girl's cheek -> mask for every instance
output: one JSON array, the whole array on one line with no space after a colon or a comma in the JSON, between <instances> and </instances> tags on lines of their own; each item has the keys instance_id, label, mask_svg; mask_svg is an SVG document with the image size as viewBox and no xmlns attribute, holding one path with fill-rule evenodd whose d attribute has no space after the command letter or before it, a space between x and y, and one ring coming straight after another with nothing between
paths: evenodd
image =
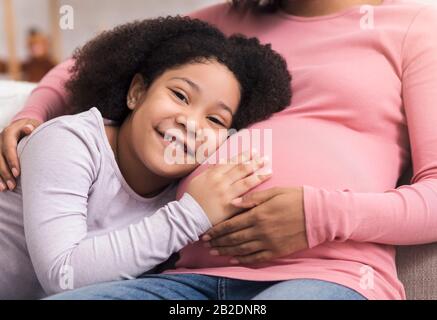
<instances>
[{"instance_id":1,"label":"girl's cheek","mask_svg":"<svg viewBox=\"0 0 437 320\"><path fill-rule=\"evenodd\" d=\"M222 140L220 136L217 131L210 129L206 129L208 130L203 131L204 137L205 138L204 143L207 145L208 149L209 150L218 149L222 142L220 141Z\"/></svg>"},{"instance_id":2,"label":"girl's cheek","mask_svg":"<svg viewBox=\"0 0 437 320\"><path fill-rule=\"evenodd\" d=\"M215 152L226 142L227 138L227 133L217 133L214 139L211 139L210 146L209 144L208 150L210 151L210 155L211 154Z\"/></svg>"},{"instance_id":3,"label":"girl's cheek","mask_svg":"<svg viewBox=\"0 0 437 320\"><path fill-rule=\"evenodd\" d=\"M160 99L156 100L154 104L155 114L158 116L167 117L173 115L180 110L181 106L176 103L170 96L165 96Z\"/></svg>"},{"instance_id":4,"label":"girl's cheek","mask_svg":"<svg viewBox=\"0 0 437 320\"><path fill-rule=\"evenodd\" d=\"M224 129L220 129L216 137L216 142L219 147L227 140L228 136L228 130Z\"/></svg>"}]
</instances>

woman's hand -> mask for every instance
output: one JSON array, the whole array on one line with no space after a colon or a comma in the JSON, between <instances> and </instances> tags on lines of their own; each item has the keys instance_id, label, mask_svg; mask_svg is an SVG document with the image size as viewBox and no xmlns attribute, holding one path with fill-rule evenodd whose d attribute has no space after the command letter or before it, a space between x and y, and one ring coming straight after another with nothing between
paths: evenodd
<instances>
[{"instance_id":1,"label":"woman's hand","mask_svg":"<svg viewBox=\"0 0 437 320\"><path fill-rule=\"evenodd\" d=\"M34 129L38 127L43 122L33 119L22 119L13 122L0 133L0 192L7 190L13 190L16 185L16 179L20 174L20 167L17 152L17 146L19 141L24 137L32 133Z\"/></svg>"},{"instance_id":2,"label":"woman's hand","mask_svg":"<svg viewBox=\"0 0 437 320\"><path fill-rule=\"evenodd\" d=\"M187 191L198 203L201 206L208 217L212 225L216 224L227 219L241 211L239 207L231 204L231 202L271 177L271 174L260 175L256 171L264 165L265 159L260 158L256 155L251 157L247 152L230 161L230 164L220 164L212 166L191 180L188 185Z\"/></svg>"},{"instance_id":3,"label":"woman's hand","mask_svg":"<svg viewBox=\"0 0 437 320\"><path fill-rule=\"evenodd\" d=\"M201 239L205 241L211 240L205 243L205 247L211 247L210 254L215 255L232 256L231 263L236 264L241 263L246 264L263 262L291 254L300 250L308 248L306 232L303 198L303 187L297 188L274 188L250 194L233 201L233 205L243 208L253 208L213 227Z\"/></svg>"}]
</instances>

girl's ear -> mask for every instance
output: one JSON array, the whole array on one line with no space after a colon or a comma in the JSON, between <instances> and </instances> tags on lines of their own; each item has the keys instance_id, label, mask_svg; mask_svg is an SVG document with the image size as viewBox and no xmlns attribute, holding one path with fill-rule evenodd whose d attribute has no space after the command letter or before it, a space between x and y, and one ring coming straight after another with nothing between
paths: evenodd
<instances>
[{"instance_id":1,"label":"girl's ear","mask_svg":"<svg viewBox=\"0 0 437 320\"><path fill-rule=\"evenodd\" d=\"M133 78L131 82L127 97L127 105L130 110L134 110L144 95L147 89L147 87L141 74L137 73Z\"/></svg>"}]
</instances>

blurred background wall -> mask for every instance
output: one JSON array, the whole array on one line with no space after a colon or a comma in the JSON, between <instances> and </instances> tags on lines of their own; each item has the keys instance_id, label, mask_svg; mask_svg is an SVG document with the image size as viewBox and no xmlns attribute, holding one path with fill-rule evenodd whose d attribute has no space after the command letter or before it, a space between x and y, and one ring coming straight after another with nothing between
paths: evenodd
<instances>
[{"instance_id":1,"label":"blurred background wall","mask_svg":"<svg viewBox=\"0 0 437 320\"><path fill-rule=\"evenodd\" d=\"M12 77L5 72L6 64L10 65L10 58L12 54L15 58L14 65L15 70L13 78L36 82L46 70L56 63L69 57L75 48L83 44L101 31L125 22L164 15L185 14L209 5L225 1L227 0L0 0L0 79L7 79ZM74 16L74 30L60 30L59 25L59 8L64 5L68 5L73 8ZM418 1L437 4L437 0L416 0ZM11 47L15 49L11 55Z\"/></svg>"},{"instance_id":2,"label":"blurred background wall","mask_svg":"<svg viewBox=\"0 0 437 320\"><path fill-rule=\"evenodd\" d=\"M62 60L69 57L74 49L83 44L99 32L117 25L134 20L164 15L185 14L209 5L225 1L223 0L0 0L0 61L7 62L9 56L8 43L8 32L5 28L6 16L5 8L7 2L11 8L7 9L13 12L13 23L15 55L21 67L29 58L29 41L44 43L43 37L47 38L49 48L57 60ZM52 17L53 13L53 6L57 9L54 13L59 16L59 8L63 5L70 5L74 10L74 30L58 30L58 35L52 35L53 25ZM58 37L59 48L53 48L53 36ZM29 36L30 29L37 31L38 35ZM4 73L0 78L9 78ZM41 50L41 45L40 47L35 50ZM0 75L2 68L0 65Z\"/></svg>"}]
</instances>

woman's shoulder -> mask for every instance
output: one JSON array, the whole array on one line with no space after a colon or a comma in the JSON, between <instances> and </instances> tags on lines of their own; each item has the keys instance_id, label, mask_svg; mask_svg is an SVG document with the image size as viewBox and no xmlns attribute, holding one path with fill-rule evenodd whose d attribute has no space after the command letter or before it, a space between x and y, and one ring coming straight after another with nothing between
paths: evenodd
<instances>
[{"instance_id":1,"label":"woman's shoulder","mask_svg":"<svg viewBox=\"0 0 437 320\"><path fill-rule=\"evenodd\" d=\"M429 47L429 42L436 42L435 34L437 30L437 5L430 3L425 3L418 0L384 0L383 5L376 7L372 21L377 30L386 35L378 39L384 39L386 44L395 46L397 52L401 53L401 60L422 50Z\"/></svg>"},{"instance_id":2,"label":"woman's shoulder","mask_svg":"<svg viewBox=\"0 0 437 320\"><path fill-rule=\"evenodd\" d=\"M391 28L394 29L402 30L403 37L402 41L403 50L407 52L418 48L421 50L430 46L430 42L436 43L437 39L435 35L437 31L437 5L434 3L428 3L418 0L385 0L386 2L385 21L393 27L397 26L400 28Z\"/></svg>"},{"instance_id":3,"label":"woman's shoulder","mask_svg":"<svg viewBox=\"0 0 437 320\"><path fill-rule=\"evenodd\" d=\"M207 22L214 23L217 19L219 17L228 14L231 9L232 9L232 5L230 3L226 2L227 3L221 3L204 7L189 14L190 18L196 18Z\"/></svg>"},{"instance_id":4,"label":"woman's shoulder","mask_svg":"<svg viewBox=\"0 0 437 320\"><path fill-rule=\"evenodd\" d=\"M433 3L426 3L422 1L418 0L385 0L385 5L380 8L385 8L392 13L391 18L394 19L397 17L405 16L413 20L420 12L425 11L429 12L430 14L437 15L437 5Z\"/></svg>"},{"instance_id":5,"label":"woman's shoulder","mask_svg":"<svg viewBox=\"0 0 437 320\"><path fill-rule=\"evenodd\" d=\"M241 7L237 8L229 1L205 7L191 13L189 15L190 18L196 18L214 25L225 32L229 24L240 22L244 19L245 16L253 14L251 9L250 11L248 7L245 8Z\"/></svg>"}]
</instances>

